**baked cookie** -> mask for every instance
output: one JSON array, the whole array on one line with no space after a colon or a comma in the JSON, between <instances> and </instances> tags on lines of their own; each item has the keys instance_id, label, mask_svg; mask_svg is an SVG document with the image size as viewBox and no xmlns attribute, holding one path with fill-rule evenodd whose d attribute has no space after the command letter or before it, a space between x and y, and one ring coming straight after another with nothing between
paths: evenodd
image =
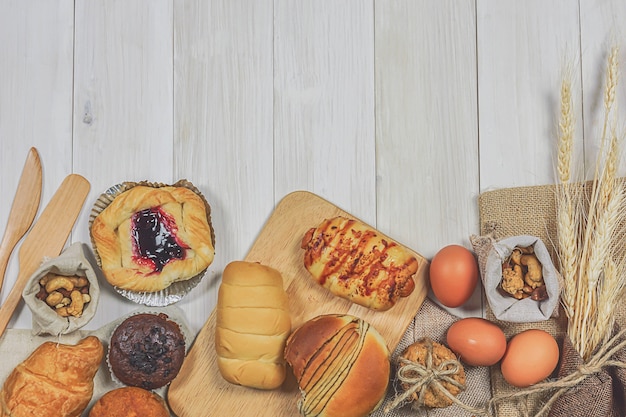
<instances>
[{"instance_id":1,"label":"baked cookie","mask_svg":"<svg viewBox=\"0 0 626 417\"><path fill-rule=\"evenodd\" d=\"M92 241L100 259L103 272L110 285L126 290L142 292L155 292L165 289L175 282L190 279L207 269L214 259L214 244L207 204L200 196L189 188L173 186L156 187L137 185L120 194L93 219L90 230Z\"/></svg>"},{"instance_id":2,"label":"baked cookie","mask_svg":"<svg viewBox=\"0 0 626 417\"><path fill-rule=\"evenodd\" d=\"M427 361L429 353L432 359L432 368L443 370L450 370L457 366L456 372L448 376L457 383L454 384L442 379L437 380L448 392L454 396L458 395L462 389L460 386L464 386L466 378L464 369L453 352L445 346L428 338L424 338L415 342L406 348L399 358L399 373L403 366L408 366L402 361L402 357L411 363L415 363L428 368ZM449 398L436 387L431 384L426 389L422 398L419 398L419 391L412 394L412 400L427 407L436 408L443 408L452 405L452 400ZM410 377L416 377L419 375L414 371L406 371ZM410 388L405 383L401 383L403 390ZM454 361L454 364L445 364L446 361Z\"/></svg>"}]
</instances>

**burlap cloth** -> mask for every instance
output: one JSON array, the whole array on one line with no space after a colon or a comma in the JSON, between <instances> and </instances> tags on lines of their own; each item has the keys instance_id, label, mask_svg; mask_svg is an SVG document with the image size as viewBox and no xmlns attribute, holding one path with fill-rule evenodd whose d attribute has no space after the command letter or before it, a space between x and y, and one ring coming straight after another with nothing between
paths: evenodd
<instances>
[{"instance_id":1,"label":"burlap cloth","mask_svg":"<svg viewBox=\"0 0 626 417\"><path fill-rule=\"evenodd\" d=\"M429 337L433 340L445 344L446 334L448 327L460 318L450 314L427 298L413 321L404 335L396 349L392 354L393 369L392 374L396 371L395 365L397 358L407 346L424 337ZM397 408L385 414L384 408L394 400L397 387L392 377L391 388L388 392L386 399L379 409L372 414L372 416L384 417L413 417L418 416L441 417L472 417L472 414L454 405L445 408L435 409L424 408L416 410L411 409L410 404ZM466 389L458 395L458 399L469 406L479 407L487 402L491 395L489 380L489 370L485 367L472 367L466 366Z\"/></svg>"},{"instance_id":2,"label":"burlap cloth","mask_svg":"<svg viewBox=\"0 0 626 417\"><path fill-rule=\"evenodd\" d=\"M556 202L555 185L510 188L484 192L479 197L480 235L490 235L498 239L521 235L531 235L540 238L545 244L555 265L558 265L555 247L556 237ZM616 386L615 380L626 380L626 369L604 371L593 375L581 384L560 397L554 405L550 417L617 417L613 409L607 410L606 406L612 407L615 401L623 403L624 386ZM504 381L498 365L490 367L465 367L467 378L465 391L459 394L458 399L470 407L483 408L492 397L505 397L520 391ZM392 356L392 362L410 343L427 336L438 342L445 342L446 331L458 318L446 312L427 298ZM560 306L557 317L530 323L507 322L498 320L486 303L485 317L499 325L508 338L524 330L532 328L542 329L555 336L562 350L560 369L567 373L581 365L580 357L569 349L566 334L566 317ZM552 391L499 401L495 404L494 411L497 417L535 416ZM395 395L393 387L381 407L372 415L392 417L424 416L435 417L462 417L474 415L454 405L441 409L426 409L412 410L409 404L385 414L383 410L393 399ZM618 325L625 329L626 306L616 312ZM626 348L615 355L618 360L626 360ZM565 375L555 375L548 382Z\"/></svg>"},{"instance_id":3,"label":"burlap cloth","mask_svg":"<svg viewBox=\"0 0 626 417\"><path fill-rule=\"evenodd\" d=\"M555 247L557 239L556 218L556 188L553 184L542 186L520 187L483 192L478 199L481 235L492 234L499 239L522 234L537 236L544 241L550 253L554 263L558 265ZM581 364L580 359L575 357L573 349L568 351L566 333L566 316L561 309L558 317L535 323L513 323L497 321L488 307L485 316L502 327L507 338L529 328L537 328L545 330L554 335L561 347L561 368L573 369ZM550 416L562 416L577 417L576 410L580 410L592 400L602 403L608 403L613 395L623 396L623 390L612 392L607 373L603 372L586 380L587 388L595 387L584 394L581 388L578 393L570 393L560 399L559 404L569 404L569 409L558 413L554 412ZM534 416L539 408L547 399L547 394L539 394L499 403L496 408L497 416ZM505 395L516 391L504 381L497 365L491 369L491 382L493 395ZM626 307L616 311L618 326L624 328ZM613 416L611 411L599 411L587 416Z\"/></svg>"}]
</instances>

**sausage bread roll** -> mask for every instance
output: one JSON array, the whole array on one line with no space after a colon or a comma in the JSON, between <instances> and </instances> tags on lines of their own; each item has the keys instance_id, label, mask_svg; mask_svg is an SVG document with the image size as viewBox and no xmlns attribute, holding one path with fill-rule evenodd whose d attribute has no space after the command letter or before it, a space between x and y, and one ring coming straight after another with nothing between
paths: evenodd
<instances>
[{"instance_id":1,"label":"sausage bread roll","mask_svg":"<svg viewBox=\"0 0 626 417\"><path fill-rule=\"evenodd\" d=\"M399 298L409 296L416 287L412 277L418 269L418 261L406 248L382 235L374 229L359 221L340 217L336 217L323 221L318 227L310 229L303 238L301 246L304 250L304 266L318 283L336 295L373 310L389 310Z\"/></svg>"}]
</instances>

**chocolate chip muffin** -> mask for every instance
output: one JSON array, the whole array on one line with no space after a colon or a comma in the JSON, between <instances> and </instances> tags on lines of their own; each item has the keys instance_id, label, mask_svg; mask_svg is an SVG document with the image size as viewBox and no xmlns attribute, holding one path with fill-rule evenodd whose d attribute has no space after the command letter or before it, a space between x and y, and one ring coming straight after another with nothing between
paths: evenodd
<instances>
[{"instance_id":1,"label":"chocolate chip muffin","mask_svg":"<svg viewBox=\"0 0 626 417\"><path fill-rule=\"evenodd\" d=\"M123 321L114 331L110 341L108 359L111 371L116 378L125 385L139 387L149 390L155 389L165 386L175 378L181 368L185 355L185 339L178 324L170 320L166 314L159 314L144 313L131 316Z\"/></svg>"}]
</instances>

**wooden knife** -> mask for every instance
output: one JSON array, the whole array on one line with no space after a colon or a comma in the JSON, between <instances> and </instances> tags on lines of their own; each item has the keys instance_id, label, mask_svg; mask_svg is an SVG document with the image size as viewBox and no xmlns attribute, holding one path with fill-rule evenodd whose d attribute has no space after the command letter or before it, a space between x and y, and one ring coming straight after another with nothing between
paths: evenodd
<instances>
[{"instance_id":1,"label":"wooden knife","mask_svg":"<svg viewBox=\"0 0 626 417\"><path fill-rule=\"evenodd\" d=\"M42 168L40 159L37 150L33 146L30 150L19 181L17 189L8 219L3 238L0 244L0 290L2 285L11 254L14 248L30 228L36 216L39 207L42 187Z\"/></svg>"},{"instance_id":2,"label":"wooden knife","mask_svg":"<svg viewBox=\"0 0 626 417\"><path fill-rule=\"evenodd\" d=\"M15 282L5 301L0 308L0 335L3 334L10 320L22 297L22 293L29 279L46 257L51 258L59 256L66 242L85 201L90 189L90 183L83 177L77 174L70 174L64 180L47 205L25 238L18 252L19 273Z\"/></svg>"}]
</instances>

